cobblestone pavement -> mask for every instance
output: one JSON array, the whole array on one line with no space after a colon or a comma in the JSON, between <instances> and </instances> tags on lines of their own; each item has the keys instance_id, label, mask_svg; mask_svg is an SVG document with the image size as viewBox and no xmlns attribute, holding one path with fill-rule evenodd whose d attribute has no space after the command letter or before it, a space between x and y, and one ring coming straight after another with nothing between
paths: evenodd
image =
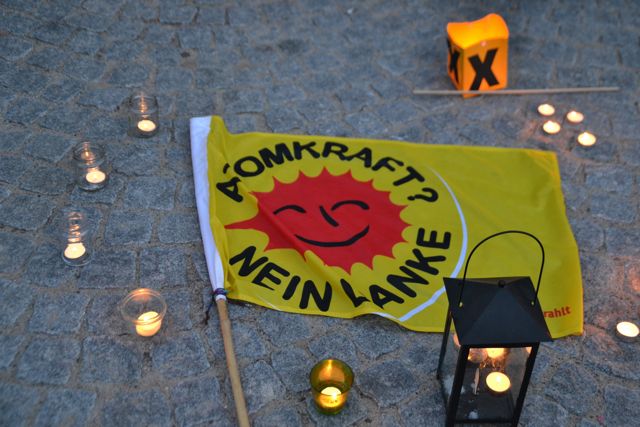
<instances>
[{"instance_id":1,"label":"cobblestone pavement","mask_svg":"<svg viewBox=\"0 0 640 427\"><path fill-rule=\"evenodd\" d=\"M639 137L640 3L635 1L489 2L370 1L28 0L0 0L0 255L0 425L234 425L235 416L216 314L208 326L203 323L209 290L195 207L190 159L188 118L197 115L222 114L231 130L361 136L431 143L530 147L557 152L561 167L568 215L580 249L584 282L585 334L542 346L521 422L531 426L630 426L640 419L639 343L621 343L612 332L618 319L640 320ZM412 333L378 317L344 320L284 314L252 306L229 307L251 421L255 426L338 425L424 426L443 424L443 407L434 374L441 335ZM621 85L621 93L540 97L415 97L412 88L451 88L445 69L445 23L476 19L491 11L501 13L510 27L510 88ZM311 403L307 375L314 362L329 354L348 361L357 375L346 411L332 418L317 414ZM165 326L157 336L143 340L128 333L116 309L117 301L139 285L162 289L170 306ZM89 210L96 254L90 265L75 270L62 264L57 227L61 208L74 203ZM91 195L74 187L70 148L83 139L104 144L113 170L108 187ZM549 138L541 134L536 105L549 99L563 112L574 106L586 114L585 124L600 138L595 146L583 149L574 142L574 129ZM127 136L124 100L140 88L159 94L162 132L147 141Z\"/></svg>"}]
</instances>

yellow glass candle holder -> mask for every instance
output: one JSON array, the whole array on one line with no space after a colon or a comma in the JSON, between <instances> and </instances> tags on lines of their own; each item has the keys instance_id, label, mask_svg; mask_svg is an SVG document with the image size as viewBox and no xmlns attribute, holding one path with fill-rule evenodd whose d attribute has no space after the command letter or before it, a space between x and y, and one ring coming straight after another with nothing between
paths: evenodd
<instances>
[{"instance_id":1,"label":"yellow glass candle holder","mask_svg":"<svg viewBox=\"0 0 640 427\"><path fill-rule=\"evenodd\" d=\"M346 404L348 395L353 382L353 373L350 367L345 363L336 359L327 359L319 362L314 366L310 373L310 382L315 403L320 412L326 414L331 415L339 413Z\"/></svg>"},{"instance_id":2,"label":"yellow glass candle holder","mask_svg":"<svg viewBox=\"0 0 640 427\"><path fill-rule=\"evenodd\" d=\"M121 301L119 306L122 316L137 334L144 337L149 337L154 335L160 330L167 308L166 302L160 293L152 289L144 288L140 288L131 292Z\"/></svg>"}]
</instances>

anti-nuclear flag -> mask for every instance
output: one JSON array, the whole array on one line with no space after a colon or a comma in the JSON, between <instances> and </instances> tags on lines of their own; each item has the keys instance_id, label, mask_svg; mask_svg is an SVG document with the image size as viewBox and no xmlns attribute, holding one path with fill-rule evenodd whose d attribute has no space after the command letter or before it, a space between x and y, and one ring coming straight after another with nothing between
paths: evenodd
<instances>
[{"instance_id":1,"label":"anti-nuclear flag","mask_svg":"<svg viewBox=\"0 0 640 427\"><path fill-rule=\"evenodd\" d=\"M442 331L448 305L442 277L460 277L469 250L486 236L505 230L523 230L536 236L543 243L546 255L539 296L550 331L554 337L581 333L583 317L581 277L577 247L566 217L556 154L537 150L435 145L364 139L258 133L230 134L219 116L191 119L192 151L198 208L210 276L214 286L226 288L229 297L288 312L349 318L366 314L378 314L414 331ZM468 273L468 278L530 276L535 285L541 262L541 251L535 240L519 234L507 234L483 244L473 256Z\"/></svg>"}]
</instances>

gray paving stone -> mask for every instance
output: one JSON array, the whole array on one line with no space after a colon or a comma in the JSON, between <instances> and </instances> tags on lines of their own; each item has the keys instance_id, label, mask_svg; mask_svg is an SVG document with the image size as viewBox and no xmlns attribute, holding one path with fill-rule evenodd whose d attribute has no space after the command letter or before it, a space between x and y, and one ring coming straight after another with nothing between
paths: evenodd
<instances>
[{"instance_id":1,"label":"gray paving stone","mask_svg":"<svg viewBox=\"0 0 640 427\"><path fill-rule=\"evenodd\" d=\"M13 273L19 270L32 253L35 246L31 240L25 237L3 232L0 232L0 270L4 273Z\"/></svg>"},{"instance_id":2,"label":"gray paving stone","mask_svg":"<svg viewBox=\"0 0 640 427\"><path fill-rule=\"evenodd\" d=\"M55 384L59 385L67 383L70 377L72 369L80 352L80 345L75 339L67 338L37 338L32 341L25 350L20 359L16 376L20 379L33 384Z\"/></svg>"},{"instance_id":3,"label":"gray paving stone","mask_svg":"<svg viewBox=\"0 0 640 427\"><path fill-rule=\"evenodd\" d=\"M157 24L156 23L146 26L146 33L142 38L146 43L159 45L162 46L170 45L174 41L176 36L175 31L169 30L166 26ZM177 62L176 65L180 62Z\"/></svg>"},{"instance_id":4,"label":"gray paving stone","mask_svg":"<svg viewBox=\"0 0 640 427\"><path fill-rule=\"evenodd\" d=\"M156 80L156 87L158 92L168 92L186 90L192 86L193 80L192 73L188 70L176 67L163 67L158 73Z\"/></svg>"},{"instance_id":5,"label":"gray paving stone","mask_svg":"<svg viewBox=\"0 0 640 427\"><path fill-rule=\"evenodd\" d=\"M162 156L159 148L153 146L136 144L136 145L119 146L115 147L109 147L107 151L108 158L112 159L113 169L126 175L154 175L158 173L160 169L160 165Z\"/></svg>"},{"instance_id":6,"label":"gray paving stone","mask_svg":"<svg viewBox=\"0 0 640 427\"><path fill-rule=\"evenodd\" d=\"M116 201L125 185L125 180L121 177L112 173L109 176L109 181L105 187L97 191L86 191L81 189L77 186L72 190L70 200L81 205L93 203L112 204Z\"/></svg>"},{"instance_id":7,"label":"gray paving stone","mask_svg":"<svg viewBox=\"0 0 640 427\"><path fill-rule=\"evenodd\" d=\"M179 204L185 207L192 208L196 207L195 192L195 186L192 180L187 180L182 183L178 191L177 195L177 199Z\"/></svg>"},{"instance_id":8,"label":"gray paving stone","mask_svg":"<svg viewBox=\"0 0 640 427\"><path fill-rule=\"evenodd\" d=\"M640 409L637 404L640 398L640 394L637 388L631 388L616 384L607 384L604 389L605 409L605 423L608 425L631 425L635 423L640 415Z\"/></svg>"},{"instance_id":9,"label":"gray paving stone","mask_svg":"<svg viewBox=\"0 0 640 427\"><path fill-rule=\"evenodd\" d=\"M24 15L5 9L0 17L0 26L10 33L17 35L28 35L39 25L38 21Z\"/></svg>"},{"instance_id":10,"label":"gray paving stone","mask_svg":"<svg viewBox=\"0 0 640 427\"><path fill-rule=\"evenodd\" d=\"M98 296L93 298L86 314L86 321L88 333L96 335L120 335L130 332L130 327L124 320L119 310L118 304L126 295L126 291L110 295L106 295Z\"/></svg>"},{"instance_id":11,"label":"gray paving stone","mask_svg":"<svg viewBox=\"0 0 640 427\"><path fill-rule=\"evenodd\" d=\"M240 373L245 392L247 407L249 414L255 413L263 407L273 401L280 398L286 393L286 389L282 383L278 378L272 367L262 360L258 361L245 367Z\"/></svg>"},{"instance_id":12,"label":"gray paving stone","mask_svg":"<svg viewBox=\"0 0 640 427\"><path fill-rule=\"evenodd\" d=\"M7 65L0 76L0 82L4 82L7 87L13 88L14 91L18 91L33 96L48 83L50 75L36 68L19 65Z\"/></svg>"},{"instance_id":13,"label":"gray paving stone","mask_svg":"<svg viewBox=\"0 0 640 427\"><path fill-rule=\"evenodd\" d=\"M309 374L315 363L307 353L299 348L282 346L283 350L271 354L271 362L274 370L287 389L293 392L302 392L310 389L309 380Z\"/></svg>"},{"instance_id":14,"label":"gray paving stone","mask_svg":"<svg viewBox=\"0 0 640 427\"><path fill-rule=\"evenodd\" d=\"M308 318L297 314L287 313L274 310L264 310L259 317L259 326L267 335L270 341L280 348L294 343L300 341L306 342L311 334Z\"/></svg>"},{"instance_id":15,"label":"gray paving stone","mask_svg":"<svg viewBox=\"0 0 640 427\"><path fill-rule=\"evenodd\" d=\"M256 417L254 424L255 427L268 427L272 426L289 427L294 427L303 425L302 419L296 410L290 407L286 407L284 408L276 408L260 415L260 417Z\"/></svg>"},{"instance_id":16,"label":"gray paving stone","mask_svg":"<svg viewBox=\"0 0 640 427\"><path fill-rule=\"evenodd\" d=\"M0 300L3 301L3 308L0 312L0 325L4 327L9 327L13 326L31 304L33 298L32 294L28 292L24 292L24 289L16 284L0 278Z\"/></svg>"},{"instance_id":17,"label":"gray paving stone","mask_svg":"<svg viewBox=\"0 0 640 427\"><path fill-rule=\"evenodd\" d=\"M55 163L69 156L70 158L70 151L73 146L78 143L78 139L66 137L46 132L35 135L34 137L26 146L24 152L28 155Z\"/></svg>"},{"instance_id":18,"label":"gray paving stone","mask_svg":"<svg viewBox=\"0 0 640 427\"><path fill-rule=\"evenodd\" d=\"M13 184L20 182L20 178L25 172L33 167L33 163L26 159L19 157L2 156L0 159L0 180Z\"/></svg>"},{"instance_id":19,"label":"gray paving stone","mask_svg":"<svg viewBox=\"0 0 640 427\"><path fill-rule=\"evenodd\" d=\"M85 139L94 140L98 140L112 142L114 141L114 135L125 135L127 128L127 119L121 115L108 115L98 112L93 115L88 121L92 125L83 128L83 135Z\"/></svg>"},{"instance_id":20,"label":"gray paving stone","mask_svg":"<svg viewBox=\"0 0 640 427\"><path fill-rule=\"evenodd\" d=\"M106 111L114 111L125 102L125 101L130 95L130 91L126 89L115 88L111 87L112 88L100 88L87 91L79 98L78 103L87 106L93 106Z\"/></svg>"},{"instance_id":21,"label":"gray paving stone","mask_svg":"<svg viewBox=\"0 0 640 427\"><path fill-rule=\"evenodd\" d=\"M166 24L187 24L193 21L197 12L197 8L190 6L181 6L169 1L161 7L159 17L161 23Z\"/></svg>"},{"instance_id":22,"label":"gray paving stone","mask_svg":"<svg viewBox=\"0 0 640 427\"><path fill-rule=\"evenodd\" d=\"M53 210L53 206L52 202L44 197L18 194L14 194L4 201L0 207L0 223L15 228L25 230L36 230L46 223Z\"/></svg>"},{"instance_id":23,"label":"gray paving stone","mask_svg":"<svg viewBox=\"0 0 640 427\"><path fill-rule=\"evenodd\" d=\"M608 252L615 254L636 256L640 254L640 243L638 240L640 237L640 230L633 228L629 229L617 227L610 227L605 232L605 241Z\"/></svg>"},{"instance_id":24,"label":"gray paving stone","mask_svg":"<svg viewBox=\"0 0 640 427\"><path fill-rule=\"evenodd\" d=\"M33 44L21 38L6 35L0 38L0 57L4 58L11 61L15 61L25 56L32 50Z\"/></svg>"},{"instance_id":25,"label":"gray paving stone","mask_svg":"<svg viewBox=\"0 0 640 427\"><path fill-rule=\"evenodd\" d=\"M623 169L619 167L592 167L586 169L586 176L585 183L587 187L597 190L619 193L625 196L629 195L633 191L634 179L634 175L631 171Z\"/></svg>"},{"instance_id":26,"label":"gray paving stone","mask_svg":"<svg viewBox=\"0 0 640 427\"><path fill-rule=\"evenodd\" d=\"M362 137L369 136L375 138L379 138L388 131L388 125L384 119L374 113L368 112L363 112L345 116L345 121L352 126L355 130L354 136Z\"/></svg>"},{"instance_id":27,"label":"gray paving stone","mask_svg":"<svg viewBox=\"0 0 640 427\"><path fill-rule=\"evenodd\" d=\"M374 360L378 358L382 355L398 349L401 345L405 331L399 329L399 327L385 319L379 318L356 318L350 332L356 347L370 360Z\"/></svg>"},{"instance_id":28,"label":"gray paving stone","mask_svg":"<svg viewBox=\"0 0 640 427\"><path fill-rule=\"evenodd\" d=\"M158 237L161 243L189 243L200 242L201 239L197 216L193 211L188 213L171 213L162 218L158 227Z\"/></svg>"},{"instance_id":29,"label":"gray paving stone","mask_svg":"<svg viewBox=\"0 0 640 427\"><path fill-rule=\"evenodd\" d=\"M98 52L104 43L102 36L91 31L81 30L76 33L69 41L67 45L73 52L91 56Z\"/></svg>"},{"instance_id":30,"label":"gray paving stone","mask_svg":"<svg viewBox=\"0 0 640 427\"><path fill-rule=\"evenodd\" d=\"M82 357L82 363L80 373L80 381L86 384L102 383L127 384L138 382L142 378L143 353L134 343L110 337L90 337L83 340Z\"/></svg>"},{"instance_id":31,"label":"gray paving stone","mask_svg":"<svg viewBox=\"0 0 640 427\"><path fill-rule=\"evenodd\" d=\"M597 384L595 379L591 373L583 367L571 362L566 362L560 366L549 383L546 389L546 394L550 397L557 403L574 414L581 415L585 415L591 410L595 397L593 391L597 389Z\"/></svg>"},{"instance_id":32,"label":"gray paving stone","mask_svg":"<svg viewBox=\"0 0 640 427\"><path fill-rule=\"evenodd\" d=\"M178 174L184 176L192 176L193 172L192 170L190 149L186 147L172 147L168 148L166 153L167 161L169 168Z\"/></svg>"},{"instance_id":33,"label":"gray paving stone","mask_svg":"<svg viewBox=\"0 0 640 427\"><path fill-rule=\"evenodd\" d=\"M537 394L533 394L527 396L521 417L521 422L525 425L544 425L565 426L572 425L570 422L570 414L561 406L553 401L544 398Z\"/></svg>"},{"instance_id":34,"label":"gray paving stone","mask_svg":"<svg viewBox=\"0 0 640 427\"><path fill-rule=\"evenodd\" d=\"M76 135L87 125L81 118L90 116L90 110L86 108L79 108L77 107L65 108L58 106L50 109L47 112L38 123L43 127L55 131L59 131Z\"/></svg>"},{"instance_id":35,"label":"gray paving stone","mask_svg":"<svg viewBox=\"0 0 640 427\"><path fill-rule=\"evenodd\" d=\"M102 18L97 20L95 15L91 13L86 13L80 9L75 9L74 13L65 14L65 22L74 27L79 27L88 30L98 32L102 32L106 30L109 26L111 22L110 20Z\"/></svg>"},{"instance_id":36,"label":"gray paving stone","mask_svg":"<svg viewBox=\"0 0 640 427\"><path fill-rule=\"evenodd\" d=\"M69 1L56 1L44 3L39 1L37 8L37 15L47 20L60 21L73 10L74 6L79 6L77 0L73 0Z\"/></svg>"},{"instance_id":37,"label":"gray paving stone","mask_svg":"<svg viewBox=\"0 0 640 427\"><path fill-rule=\"evenodd\" d=\"M11 364L15 357L21 345L25 338L21 336L8 336L2 335L0 338L0 372L7 369Z\"/></svg>"},{"instance_id":38,"label":"gray paving stone","mask_svg":"<svg viewBox=\"0 0 640 427\"><path fill-rule=\"evenodd\" d=\"M27 60L27 64L35 66L46 70L51 71L57 70L61 66L65 58L65 54L63 50L47 47L39 51L32 54Z\"/></svg>"},{"instance_id":39,"label":"gray paving stone","mask_svg":"<svg viewBox=\"0 0 640 427\"><path fill-rule=\"evenodd\" d=\"M184 28L177 31L179 43L182 48L189 49L205 49L213 47L213 34L210 29L206 27L202 28L195 27L197 28Z\"/></svg>"},{"instance_id":40,"label":"gray paving stone","mask_svg":"<svg viewBox=\"0 0 640 427\"><path fill-rule=\"evenodd\" d=\"M190 317L190 310L191 306L190 299L190 292L186 290L177 290L173 291L163 291L162 294L166 301L168 307L166 315L161 327L169 334L173 334L174 332L189 331L194 327Z\"/></svg>"},{"instance_id":41,"label":"gray paving stone","mask_svg":"<svg viewBox=\"0 0 640 427\"><path fill-rule=\"evenodd\" d=\"M118 41L131 41L137 39L141 33L144 28L144 26L139 25L139 23L133 20L124 19L119 21L112 23L108 30L109 35L114 39Z\"/></svg>"},{"instance_id":42,"label":"gray paving stone","mask_svg":"<svg viewBox=\"0 0 640 427\"><path fill-rule=\"evenodd\" d=\"M86 81L91 81L99 79L105 71L105 64L102 62L97 60L86 58L71 58L65 62L64 69L65 74L73 78Z\"/></svg>"},{"instance_id":43,"label":"gray paving stone","mask_svg":"<svg viewBox=\"0 0 640 427\"><path fill-rule=\"evenodd\" d=\"M70 172L57 167L41 166L42 167L30 168L21 176L20 183L20 187L31 192L49 195L56 195L66 193L68 189L74 182L74 175Z\"/></svg>"},{"instance_id":44,"label":"gray paving stone","mask_svg":"<svg viewBox=\"0 0 640 427\"><path fill-rule=\"evenodd\" d=\"M56 296L45 294L40 294L36 299L33 312L28 327L29 331L55 335L78 333L90 298L81 294L60 296Z\"/></svg>"},{"instance_id":45,"label":"gray paving stone","mask_svg":"<svg viewBox=\"0 0 640 427\"><path fill-rule=\"evenodd\" d=\"M133 179L128 182L126 190L124 194L124 207L128 209L147 209L170 210L174 207L174 194L176 190L176 180L172 178L156 177L143 177Z\"/></svg>"},{"instance_id":46,"label":"gray paving stone","mask_svg":"<svg viewBox=\"0 0 640 427\"><path fill-rule=\"evenodd\" d=\"M96 250L93 256L93 261L82 268L78 284L78 288L125 288L130 286L135 282L136 264L136 257L135 252L127 250Z\"/></svg>"},{"instance_id":47,"label":"gray paving stone","mask_svg":"<svg viewBox=\"0 0 640 427\"><path fill-rule=\"evenodd\" d=\"M208 25L223 26L225 23L225 17L226 13L225 8L221 5L217 5L211 6L207 4L203 4L202 7L198 7L198 13L196 17L196 23L203 25Z\"/></svg>"},{"instance_id":48,"label":"gray paving stone","mask_svg":"<svg viewBox=\"0 0 640 427\"><path fill-rule=\"evenodd\" d=\"M627 195L605 194L598 194L592 196L589 202L589 211L596 216L608 220L623 223L634 223L638 215L637 210L637 203Z\"/></svg>"},{"instance_id":49,"label":"gray paving stone","mask_svg":"<svg viewBox=\"0 0 640 427\"><path fill-rule=\"evenodd\" d=\"M594 221L587 219L576 219L571 221L572 229L575 237L578 244L579 248L589 250L597 250L603 246L604 242L604 232L601 226L600 226Z\"/></svg>"},{"instance_id":50,"label":"gray paving stone","mask_svg":"<svg viewBox=\"0 0 640 427\"><path fill-rule=\"evenodd\" d=\"M34 407L37 408L40 394L37 389L2 382L0 385L0 424L8 426L27 426L28 422Z\"/></svg>"},{"instance_id":51,"label":"gray paving stone","mask_svg":"<svg viewBox=\"0 0 640 427\"><path fill-rule=\"evenodd\" d=\"M176 378L195 375L207 370L210 366L206 356L206 351L202 341L196 333L192 332L176 336L168 337L162 342L153 347L151 354L153 368L159 373L167 378Z\"/></svg>"},{"instance_id":52,"label":"gray paving stone","mask_svg":"<svg viewBox=\"0 0 640 427\"><path fill-rule=\"evenodd\" d=\"M265 104L265 98L263 92L256 90L231 90L225 92L223 96L224 104L224 110L226 114L249 113L260 113L264 110Z\"/></svg>"},{"instance_id":53,"label":"gray paving stone","mask_svg":"<svg viewBox=\"0 0 640 427\"><path fill-rule=\"evenodd\" d=\"M274 133L295 133L295 129L304 129L304 119L293 109L285 107L280 107L276 109L270 109L266 114L267 124Z\"/></svg>"},{"instance_id":54,"label":"gray paving stone","mask_svg":"<svg viewBox=\"0 0 640 427\"><path fill-rule=\"evenodd\" d=\"M342 333L334 333L311 340L309 344L309 349L314 356L319 360L332 358L341 360L347 363L353 369L357 369L360 367L357 358L355 346L348 336L347 336Z\"/></svg>"},{"instance_id":55,"label":"gray paving stone","mask_svg":"<svg viewBox=\"0 0 640 427\"><path fill-rule=\"evenodd\" d=\"M177 248L163 248L158 247L143 249L140 254L140 282L142 286L156 288L169 287L178 285L182 286L187 285L187 266L188 260L187 255L183 249Z\"/></svg>"},{"instance_id":56,"label":"gray paving stone","mask_svg":"<svg viewBox=\"0 0 640 427\"><path fill-rule=\"evenodd\" d=\"M72 78L61 77L59 80L52 83L46 87L42 94L45 99L56 102L65 102L75 95L80 92L84 84Z\"/></svg>"},{"instance_id":57,"label":"gray paving stone","mask_svg":"<svg viewBox=\"0 0 640 427\"><path fill-rule=\"evenodd\" d=\"M407 403L401 403L398 408L400 414L404 425L408 427L412 425L418 425L428 427L436 427L442 425L446 416L439 384L434 376L425 388L426 393L419 393L417 398Z\"/></svg>"},{"instance_id":58,"label":"gray paving stone","mask_svg":"<svg viewBox=\"0 0 640 427\"><path fill-rule=\"evenodd\" d=\"M381 407L385 407L396 404L414 394L419 387L419 383L409 370L403 365L402 361L387 361L372 366L368 368L360 375L358 383L362 392L376 401ZM398 384L402 384L402 387L397 387Z\"/></svg>"},{"instance_id":59,"label":"gray paving stone","mask_svg":"<svg viewBox=\"0 0 640 427\"><path fill-rule=\"evenodd\" d=\"M117 246L135 244L142 244L150 242L152 231L152 223L148 215L134 211L112 211L110 218L108 220L105 230L105 241L107 244Z\"/></svg>"},{"instance_id":60,"label":"gray paving stone","mask_svg":"<svg viewBox=\"0 0 640 427\"><path fill-rule=\"evenodd\" d=\"M131 63L129 64L125 64L113 71L109 80L110 83L127 87L138 87L143 86L149 77L150 71L145 65Z\"/></svg>"},{"instance_id":61,"label":"gray paving stone","mask_svg":"<svg viewBox=\"0 0 640 427\"><path fill-rule=\"evenodd\" d=\"M35 423L36 426L71 426L80 427L88 424L96 399L96 393L82 390L66 389L62 390L54 390L50 391L38 414Z\"/></svg>"},{"instance_id":62,"label":"gray paving stone","mask_svg":"<svg viewBox=\"0 0 640 427\"><path fill-rule=\"evenodd\" d=\"M0 110L4 110L9 104L11 102L16 98L16 94L15 91L9 89L4 87L0 87Z\"/></svg>"},{"instance_id":63,"label":"gray paving stone","mask_svg":"<svg viewBox=\"0 0 640 427\"><path fill-rule=\"evenodd\" d=\"M48 105L36 99L24 97L20 97L11 103L5 116L8 121L26 125L30 124L36 120L46 112L48 108Z\"/></svg>"},{"instance_id":64,"label":"gray paving stone","mask_svg":"<svg viewBox=\"0 0 640 427\"><path fill-rule=\"evenodd\" d=\"M171 411L165 398L158 390L150 390L131 392L119 392L116 397L106 403L100 416L101 422L103 426L110 426L117 427L125 425L142 425L169 426L172 424L171 417Z\"/></svg>"},{"instance_id":65,"label":"gray paving stone","mask_svg":"<svg viewBox=\"0 0 640 427\"><path fill-rule=\"evenodd\" d=\"M202 423L218 424L223 422L225 416L224 397L221 393L219 382L215 377L207 377L205 378L185 381L171 388L171 399L175 406L175 415L178 425L184 426Z\"/></svg>"},{"instance_id":66,"label":"gray paving stone","mask_svg":"<svg viewBox=\"0 0 640 427\"><path fill-rule=\"evenodd\" d=\"M234 322L232 331L233 335L234 343L236 343L236 352L239 359L246 359L251 361L265 357L268 353L269 348L264 340L256 330L257 329L254 324L248 322L239 321Z\"/></svg>"},{"instance_id":67,"label":"gray paving stone","mask_svg":"<svg viewBox=\"0 0 640 427\"><path fill-rule=\"evenodd\" d=\"M45 22L38 26L33 33L33 37L44 42L55 45L60 45L71 36L73 31L72 28L66 25L50 21L49 22Z\"/></svg>"}]
</instances>

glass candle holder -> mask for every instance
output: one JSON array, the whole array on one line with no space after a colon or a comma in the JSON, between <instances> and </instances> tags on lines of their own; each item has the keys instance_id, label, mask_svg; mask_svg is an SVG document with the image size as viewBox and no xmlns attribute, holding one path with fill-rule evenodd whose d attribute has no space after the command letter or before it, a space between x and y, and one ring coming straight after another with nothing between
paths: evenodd
<instances>
[{"instance_id":1,"label":"glass candle holder","mask_svg":"<svg viewBox=\"0 0 640 427\"><path fill-rule=\"evenodd\" d=\"M75 146L73 153L73 157L77 167L77 171L76 182L79 188L88 191L94 191L102 188L108 183L108 175L106 169L105 155L102 147L98 144L87 142L83 142Z\"/></svg>"},{"instance_id":2,"label":"glass candle holder","mask_svg":"<svg viewBox=\"0 0 640 427\"><path fill-rule=\"evenodd\" d=\"M353 382L353 373L350 367L345 363L336 359L326 359L317 363L312 369L310 373L310 382L315 403L318 409L322 413L332 415L340 412L346 404L348 395Z\"/></svg>"},{"instance_id":3,"label":"glass candle holder","mask_svg":"<svg viewBox=\"0 0 640 427\"><path fill-rule=\"evenodd\" d=\"M86 221L86 213L80 209L72 208L68 208L63 211L63 234L65 243L62 253L62 257L65 263L75 267L85 265L90 262L92 254L90 249L89 240L87 234L88 229Z\"/></svg>"},{"instance_id":4,"label":"glass candle holder","mask_svg":"<svg viewBox=\"0 0 640 427\"><path fill-rule=\"evenodd\" d=\"M158 103L156 97L142 93L130 97L129 104L129 131L131 135L144 138L154 136L158 131L159 126L158 109Z\"/></svg>"},{"instance_id":5,"label":"glass candle holder","mask_svg":"<svg viewBox=\"0 0 640 427\"><path fill-rule=\"evenodd\" d=\"M120 302L119 307L121 313L126 322L130 325L132 330L140 336L146 337L150 337L154 335L160 330L167 308L166 302L160 293L156 290L145 288L140 288L131 292Z\"/></svg>"}]
</instances>

